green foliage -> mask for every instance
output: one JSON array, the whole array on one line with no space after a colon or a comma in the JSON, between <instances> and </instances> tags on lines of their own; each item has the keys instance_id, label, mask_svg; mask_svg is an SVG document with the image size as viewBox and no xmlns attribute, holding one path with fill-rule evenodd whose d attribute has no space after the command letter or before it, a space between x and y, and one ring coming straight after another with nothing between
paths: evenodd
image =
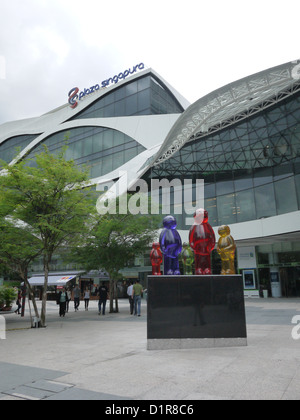
<instances>
[{"instance_id":1,"label":"green foliage","mask_svg":"<svg viewBox=\"0 0 300 420\"><path fill-rule=\"evenodd\" d=\"M1 308L5 305L6 307L10 307L17 297L17 292L13 287L1 286L0 287L0 308Z\"/></svg>"},{"instance_id":2,"label":"green foliage","mask_svg":"<svg viewBox=\"0 0 300 420\"><path fill-rule=\"evenodd\" d=\"M144 253L151 245L157 234L157 231L160 224L160 216L146 215L119 214L117 210L117 214L95 215L95 223L85 244L75 250L76 259L81 261L83 265L87 270L104 268L109 275L111 281L110 286L111 307L110 308L111 312L118 312L117 302L116 285L117 281L122 277L120 272L123 268L133 266L135 257ZM116 300L116 309L113 311L113 300L114 296ZM129 194L126 199L129 200ZM117 201L117 208L118 210L118 199Z\"/></svg>"},{"instance_id":3,"label":"green foliage","mask_svg":"<svg viewBox=\"0 0 300 420\"><path fill-rule=\"evenodd\" d=\"M42 242L38 237L34 235L34 230L29 226L24 223L19 223L13 218L0 217L0 235L1 239L0 246L0 262L8 267L12 271L17 272L24 280L24 275L27 265L42 252L43 248Z\"/></svg>"},{"instance_id":4,"label":"green foliage","mask_svg":"<svg viewBox=\"0 0 300 420\"><path fill-rule=\"evenodd\" d=\"M64 160L64 149L58 156L51 155L46 147L44 151L36 156L37 167L26 166L26 160L6 168L7 172L4 183L0 181L0 187L5 194L5 200L0 201L0 214L14 214L14 218L18 218L37 230L46 247L45 252L58 247L71 232L77 233L84 224L82 217L87 215L85 198L88 191L81 188L86 185L88 177L87 173L80 170L73 162Z\"/></svg>"},{"instance_id":5,"label":"green foliage","mask_svg":"<svg viewBox=\"0 0 300 420\"><path fill-rule=\"evenodd\" d=\"M82 170L72 161L66 161L64 157L66 147L57 154L53 156L44 145L44 150L35 156L36 167L29 166L30 161L25 159L12 166L4 164L5 175L0 177L0 243L3 238L3 244L0 248L0 260L2 264L7 264L11 269L23 272L23 276L27 277L28 264L39 255L42 255L45 272L45 281L43 293L41 320L43 326L45 325L46 299L49 266L54 252L61 246L66 247L72 245L76 246L88 232L88 222L90 215L94 210L94 203L87 187L88 172Z\"/></svg>"}]
</instances>

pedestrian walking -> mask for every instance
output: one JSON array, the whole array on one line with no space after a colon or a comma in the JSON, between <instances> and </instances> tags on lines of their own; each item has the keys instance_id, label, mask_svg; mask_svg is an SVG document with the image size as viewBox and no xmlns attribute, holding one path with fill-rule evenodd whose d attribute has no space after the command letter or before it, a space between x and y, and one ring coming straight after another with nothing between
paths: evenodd
<instances>
[{"instance_id":1,"label":"pedestrian walking","mask_svg":"<svg viewBox=\"0 0 300 420\"><path fill-rule=\"evenodd\" d=\"M142 285L141 287L140 283L138 279L134 285L133 284L133 289L132 296L134 300L134 315L137 316L135 315L141 316L141 301L143 290Z\"/></svg>"},{"instance_id":2,"label":"pedestrian walking","mask_svg":"<svg viewBox=\"0 0 300 420\"><path fill-rule=\"evenodd\" d=\"M76 285L74 291L74 306L75 312L79 310L78 309L80 304L80 290L78 286L79 285Z\"/></svg>"},{"instance_id":3,"label":"pedestrian walking","mask_svg":"<svg viewBox=\"0 0 300 420\"><path fill-rule=\"evenodd\" d=\"M90 290L87 288L89 287L87 287L84 294L85 310L88 311L90 296Z\"/></svg>"},{"instance_id":4,"label":"pedestrian walking","mask_svg":"<svg viewBox=\"0 0 300 420\"><path fill-rule=\"evenodd\" d=\"M67 298L68 296L66 307L66 311L68 314L69 310L69 302L71 301L72 293L71 295L71 290L69 289L67 289Z\"/></svg>"},{"instance_id":5,"label":"pedestrian walking","mask_svg":"<svg viewBox=\"0 0 300 420\"><path fill-rule=\"evenodd\" d=\"M106 302L108 298L108 290L103 281L102 284L100 288L99 289L99 301L98 305L99 311L99 315L101 315L101 305L102 307L102 315L105 315Z\"/></svg>"},{"instance_id":6,"label":"pedestrian walking","mask_svg":"<svg viewBox=\"0 0 300 420\"><path fill-rule=\"evenodd\" d=\"M21 290L18 290L17 300L16 303L18 307L16 311L15 312L15 313L20 315L20 310L22 306L22 295Z\"/></svg>"},{"instance_id":7,"label":"pedestrian walking","mask_svg":"<svg viewBox=\"0 0 300 420\"><path fill-rule=\"evenodd\" d=\"M64 318L66 311L66 306L68 298L67 292L66 291L64 287L63 287L61 291L59 292L57 300L57 304L59 305L59 316L61 317L63 316Z\"/></svg>"},{"instance_id":8,"label":"pedestrian walking","mask_svg":"<svg viewBox=\"0 0 300 420\"><path fill-rule=\"evenodd\" d=\"M130 314L133 315L134 304L134 300L132 296L133 290L133 284L131 281L127 289L127 293L129 300L130 310Z\"/></svg>"}]
</instances>

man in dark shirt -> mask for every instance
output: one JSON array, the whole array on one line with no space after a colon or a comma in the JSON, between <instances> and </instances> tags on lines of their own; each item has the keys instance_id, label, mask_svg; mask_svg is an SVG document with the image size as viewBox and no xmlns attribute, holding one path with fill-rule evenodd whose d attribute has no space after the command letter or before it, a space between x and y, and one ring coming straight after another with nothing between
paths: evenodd
<instances>
[{"instance_id":1,"label":"man in dark shirt","mask_svg":"<svg viewBox=\"0 0 300 420\"><path fill-rule=\"evenodd\" d=\"M105 315L106 302L108 297L108 290L103 281L102 284L99 289L99 301L98 305L99 309L99 315L101 315L101 305L103 305L102 310L102 315Z\"/></svg>"},{"instance_id":2,"label":"man in dark shirt","mask_svg":"<svg viewBox=\"0 0 300 420\"><path fill-rule=\"evenodd\" d=\"M78 286L77 284L74 290L74 306L75 312L79 310L78 309L80 304L80 290Z\"/></svg>"}]
</instances>

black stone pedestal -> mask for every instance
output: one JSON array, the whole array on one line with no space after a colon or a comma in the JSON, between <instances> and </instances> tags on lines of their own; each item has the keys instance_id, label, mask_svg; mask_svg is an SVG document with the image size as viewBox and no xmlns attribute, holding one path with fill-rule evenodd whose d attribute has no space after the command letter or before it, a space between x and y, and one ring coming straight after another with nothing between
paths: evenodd
<instances>
[{"instance_id":1,"label":"black stone pedestal","mask_svg":"<svg viewBox=\"0 0 300 420\"><path fill-rule=\"evenodd\" d=\"M234 346L247 346L247 337L244 298L242 275L209 275L207 276L148 276L148 303L147 346L148 350L192 348Z\"/></svg>"}]
</instances>

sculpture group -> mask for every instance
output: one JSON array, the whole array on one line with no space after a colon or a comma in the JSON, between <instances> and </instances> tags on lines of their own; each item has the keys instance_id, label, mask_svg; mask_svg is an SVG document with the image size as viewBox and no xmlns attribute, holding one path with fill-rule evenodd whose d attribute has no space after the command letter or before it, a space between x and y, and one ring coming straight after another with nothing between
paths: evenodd
<instances>
[{"instance_id":1,"label":"sculpture group","mask_svg":"<svg viewBox=\"0 0 300 420\"><path fill-rule=\"evenodd\" d=\"M195 275L208 275L212 274L211 267L211 252L215 247L216 241L214 231L208 221L208 212L203 209L198 209L194 214L194 223L191 227L189 233L189 244L185 243L182 245L181 237L176 229L177 225L176 218L170 215L165 217L163 221L163 229L160 235L159 242L153 243L150 256L152 267L152 275L161 275L161 265L164 261L164 275L180 275L179 262L180 258L182 262L184 271L183 275L192 275L194 266ZM217 251L221 258L222 268L221 275L235 274L235 268L234 263L236 246L234 240L230 234L230 227L225 225L219 228L218 232L220 236L217 245Z\"/></svg>"}]
</instances>

